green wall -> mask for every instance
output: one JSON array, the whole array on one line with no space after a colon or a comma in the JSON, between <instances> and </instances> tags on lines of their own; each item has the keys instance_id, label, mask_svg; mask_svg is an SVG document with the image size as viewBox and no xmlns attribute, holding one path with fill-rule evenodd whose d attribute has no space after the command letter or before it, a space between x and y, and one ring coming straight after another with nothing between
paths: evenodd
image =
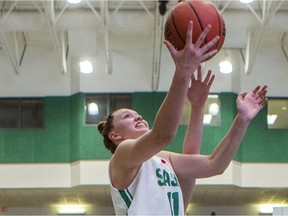
<instances>
[{"instance_id":1,"label":"green wall","mask_svg":"<svg viewBox=\"0 0 288 216\"><path fill-rule=\"evenodd\" d=\"M65 97L48 97L44 98L45 108L45 126L43 129L31 130L0 130L0 163L15 163L70 162L82 159L108 159L112 156L109 151L105 149L102 142L102 138L98 133L96 126L86 126L84 123L84 93L79 93L74 95ZM287 130L268 130L266 124L266 117L267 109L265 108L259 114L250 125L247 133L234 159L238 161L247 162L288 162L288 135ZM237 112L236 107L236 97L238 96L233 93L220 93L221 119L221 127L204 127L203 141L201 153L206 154L210 154L229 129ZM142 93L133 93L133 106L148 122L151 128L156 114L165 96L163 92L148 92ZM177 135L172 144L167 147L167 150L181 152L181 146L185 132L186 126L181 125Z\"/></svg>"}]
</instances>

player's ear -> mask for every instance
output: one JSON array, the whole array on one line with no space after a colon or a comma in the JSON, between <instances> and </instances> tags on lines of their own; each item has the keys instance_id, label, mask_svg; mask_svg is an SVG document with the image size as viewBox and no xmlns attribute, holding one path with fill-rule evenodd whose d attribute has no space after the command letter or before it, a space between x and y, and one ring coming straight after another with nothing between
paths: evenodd
<instances>
[{"instance_id":1,"label":"player's ear","mask_svg":"<svg viewBox=\"0 0 288 216\"><path fill-rule=\"evenodd\" d=\"M112 142L117 141L121 139L121 135L114 132L110 132L108 136L109 136L110 140L114 141Z\"/></svg>"}]
</instances>

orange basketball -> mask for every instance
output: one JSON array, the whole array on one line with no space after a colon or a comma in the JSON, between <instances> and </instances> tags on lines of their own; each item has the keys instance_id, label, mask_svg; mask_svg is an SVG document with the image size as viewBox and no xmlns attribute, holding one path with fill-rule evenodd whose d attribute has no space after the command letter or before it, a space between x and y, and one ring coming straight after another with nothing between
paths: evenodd
<instances>
[{"instance_id":1,"label":"orange basketball","mask_svg":"<svg viewBox=\"0 0 288 216\"><path fill-rule=\"evenodd\" d=\"M165 25L165 30L164 35L165 39L169 41L176 49L180 50L184 48L185 44L187 29L189 21L193 20L193 36L192 40L194 44L198 38L208 24L211 24L211 29L206 38L203 45L211 41L217 34L220 38L214 47L209 50L217 49L218 51L222 48L225 38L226 33L225 24L224 20L221 13L216 6L207 0L187 0L179 3L174 7L168 16Z\"/></svg>"}]
</instances>

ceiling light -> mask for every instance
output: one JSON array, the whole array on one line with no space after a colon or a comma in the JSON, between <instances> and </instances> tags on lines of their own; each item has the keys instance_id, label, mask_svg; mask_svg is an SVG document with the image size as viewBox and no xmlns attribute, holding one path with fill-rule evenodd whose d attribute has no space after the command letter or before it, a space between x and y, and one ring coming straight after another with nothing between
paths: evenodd
<instances>
[{"instance_id":1,"label":"ceiling light","mask_svg":"<svg viewBox=\"0 0 288 216\"><path fill-rule=\"evenodd\" d=\"M273 208L278 207L284 207L287 205L279 204L267 204L265 205L260 205L259 209L259 213L262 214L267 214L271 215L273 212Z\"/></svg>"},{"instance_id":2,"label":"ceiling light","mask_svg":"<svg viewBox=\"0 0 288 216\"><path fill-rule=\"evenodd\" d=\"M72 4L77 4L81 2L83 0L68 0L66 1Z\"/></svg>"},{"instance_id":3,"label":"ceiling light","mask_svg":"<svg viewBox=\"0 0 288 216\"><path fill-rule=\"evenodd\" d=\"M76 215L75 214L79 215L80 214L84 214L86 213L84 208L82 206L74 205L66 205L68 206L63 206L59 209L58 214L61 215L74 215L72 214Z\"/></svg>"},{"instance_id":4,"label":"ceiling light","mask_svg":"<svg viewBox=\"0 0 288 216\"><path fill-rule=\"evenodd\" d=\"M226 74L228 74L232 72L233 70L233 68L231 62L227 60L223 61L222 60L219 64L220 72Z\"/></svg>"},{"instance_id":5,"label":"ceiling light","mask_svg":"<svg viewBox=\"0 0 288 216\"><path fill-rule=\"evenodd\" d=\"M83 61L79 62L80 70L81 74L82 73L88 74L93 72L93 67L91 62L86 60L87 61Z\"/></svg>"},{"instance_id":6,"label":"ceiling light","mask_svg":"<svg viewBox=\"0 0 288 216\"><path fill-rule=\"evenodd\" d=\"M262 205L264 206L260 206L259 211L260 214L272 214L273 212L273 206L271 205Z\"/></svg>"},{"instance_id":7,"label":"ceiling light","mask_svg":"<svg viewBox=\"0 0 288 216\"><path fill-rule=\"evenodd\" d=\"M269 114L271 115L267 115L267 124L270 125L274 125L275 122L278 116L279 115L273 114Z\"/></svg>"},{"instance_id":8,"label":"ceiling light","mask_svg":"<svg viewBox=\"0 0 288 216\"><path fill-rule=\"evenodd\" d=\"M240 0L241 3L248 4L253 2L255 0Z\"/></svg>"}]
</instances>

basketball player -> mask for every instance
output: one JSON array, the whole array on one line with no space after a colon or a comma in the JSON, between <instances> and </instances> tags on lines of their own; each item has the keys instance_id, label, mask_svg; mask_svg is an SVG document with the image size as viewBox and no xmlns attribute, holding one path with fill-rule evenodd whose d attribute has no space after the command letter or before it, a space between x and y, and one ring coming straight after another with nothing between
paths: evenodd
<instances>
[{"instance_id":1,"label":"basketball player","mask_svg":"<svg viewBox=\"0 0 288 216\"><path fill-rule=\"evenodd\" d=\"M204 46L200 47L210 29L210 25L205 29L194 45L192 41L192 21L188 26L186 44L183 50L177 51L168 41L164 41L174 61L176 68L170 88L156 116L153 126L150 130L147 123L136 111L129 109L119 109L110 114L105 122L99 123L98 129L104 138L104 144L113 154L109 166L109 175L111 183L111 194L116 215L185 215L185 210L183 196L179 180L185 180L208 177L220 174L227 168L240 144L250 122L267 103L266 93L267 89L258 87L249 93L238 94L237 102L238 114L227 134L211 155L207 156L196 154L180 154L163 150L164 147L171 143L176 134L182 115L185 98L188 92L190 80L193 79L193 74L202 61L214 55L217 51L206 52L217 43L218 37Z\"/></svg>"}]
</instances>

